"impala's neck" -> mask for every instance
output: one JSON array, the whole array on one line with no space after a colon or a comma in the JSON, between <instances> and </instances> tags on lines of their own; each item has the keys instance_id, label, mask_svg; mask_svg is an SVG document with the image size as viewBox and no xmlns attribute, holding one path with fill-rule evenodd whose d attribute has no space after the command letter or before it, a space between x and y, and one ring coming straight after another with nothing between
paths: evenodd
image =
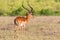
<instances>
[{"instance_id":1,"label":"impala's neck","mask_svg":"<svg viewBox=\"0 0 60 40\"><path fill-rule=\"evenodd\" d=\"M32 13L30 12L28 12L27 18L28 22L32 17Z\"/></svg>"}]
</instances>

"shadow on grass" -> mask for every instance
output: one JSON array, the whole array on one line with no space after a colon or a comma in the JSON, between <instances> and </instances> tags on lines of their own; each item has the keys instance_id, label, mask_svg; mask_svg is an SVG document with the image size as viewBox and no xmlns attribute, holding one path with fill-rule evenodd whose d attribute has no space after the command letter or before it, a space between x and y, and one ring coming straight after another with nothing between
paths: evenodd
<instances>
[{"instance_id":1,"label":"shadow on grass","mask_svg":"<svg viewBox=\"0 0 60 40\"><path fill-rule=\"evenodd\" d=\"M8 24L0 28L0 30L14 30L14 24Z\"/></svg>"}]
</instances>

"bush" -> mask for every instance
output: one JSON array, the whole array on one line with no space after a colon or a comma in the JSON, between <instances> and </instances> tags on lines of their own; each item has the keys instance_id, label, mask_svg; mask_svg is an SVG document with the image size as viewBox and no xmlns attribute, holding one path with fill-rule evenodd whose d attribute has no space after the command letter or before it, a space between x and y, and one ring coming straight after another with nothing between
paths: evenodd
<instances>
[{"instance_id":1,"label":"bush","mask_svg":"<svg viewBox=\"0 0 60 40\"><path fill-rule=\"evenodd\" d=\"M60 2L60 0L55 0L55 2Z\"/></svg>"},{"instance_id":2,"label":"bush","mask_svg":"<svg viewBox=\"0 0 60 40\"><path fill-rule=\"evenodd\" d=\"M22 8L20 7L17 9L12 11L12 13L9 13L10 16L14 16L19 15L22 10Z\"/></svg>"},{"instance_id":3,"label":"bush","mask_svg":"<svg viewBox=\"0 0 60 40\"><path fill-rule=\"evenodd\" d=\"M29 0L30 5L32 6L34 10L33 9L32 14L37 16L44 15L48 15L46 16L51 15L58 15L56 16L60 15L60 5L59 7L60 3L59 4L60 0ZM0 0L0 16L17 16L18 15L23 16L27 14L27 11L22 8L22 0L13 0L14 1L10 0L6 0L4 1ZM24 6L28 8L27 1L28 0L23 0L24 1L23 5L24 3ZM6 2L7 2L7 3L6 4ZM48 8L49 8L49 9L48 10Z\"/></svg>"},{"instance_id":4,"label":"bush","mask_svg":"<svg viewBox=\"0 0 60 40\"><path fill-rule=\"evenodd\" d=\"M46 9L42 9L40 12L41 15L53 15L54 12L52 10Z\"/></svg>"},{"instance_id":5,"label":"bush","mask_svg":"<svg viewBox=\"0 0 60 40\"><path fill-rule=\"evenodd\" d=\"M49 16L54 15L55 16L60 15L60 13L58 11L54 11L50 9L42 9L40 12L41 15L45 15L47 16L51 15Z\"/></svg>"}]
</instances>

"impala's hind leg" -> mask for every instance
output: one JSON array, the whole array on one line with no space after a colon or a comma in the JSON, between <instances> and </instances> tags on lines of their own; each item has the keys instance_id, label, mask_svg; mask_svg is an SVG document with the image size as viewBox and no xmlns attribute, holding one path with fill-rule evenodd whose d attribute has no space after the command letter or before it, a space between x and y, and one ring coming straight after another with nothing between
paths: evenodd
<instances>
[{"instance_id":1,"label":"impala's hind leg","mask_svg":"<svg viewBox=\"0 0 60 40\"><path fill-rule=\"evenodd\" d=\"M19 29L20 31L20 26L18 25L15 29L15 37L18 37Z\"/></svg>"}]
</instances>

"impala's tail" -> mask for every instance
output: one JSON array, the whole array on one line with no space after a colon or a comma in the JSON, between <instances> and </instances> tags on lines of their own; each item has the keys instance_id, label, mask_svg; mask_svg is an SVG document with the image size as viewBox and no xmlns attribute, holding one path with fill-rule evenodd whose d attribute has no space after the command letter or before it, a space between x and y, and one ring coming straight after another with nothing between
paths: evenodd
<instances>
[{"instance_id":1,"label":"impala's tail","mask_svg":"<svg viewBox=\"0 0 60 40\"><path fill-rule=\"evenodd\" d=\"M16 20L15 18L14 21L14 25L17 25Z\"/></svg>"}]
</instances>

